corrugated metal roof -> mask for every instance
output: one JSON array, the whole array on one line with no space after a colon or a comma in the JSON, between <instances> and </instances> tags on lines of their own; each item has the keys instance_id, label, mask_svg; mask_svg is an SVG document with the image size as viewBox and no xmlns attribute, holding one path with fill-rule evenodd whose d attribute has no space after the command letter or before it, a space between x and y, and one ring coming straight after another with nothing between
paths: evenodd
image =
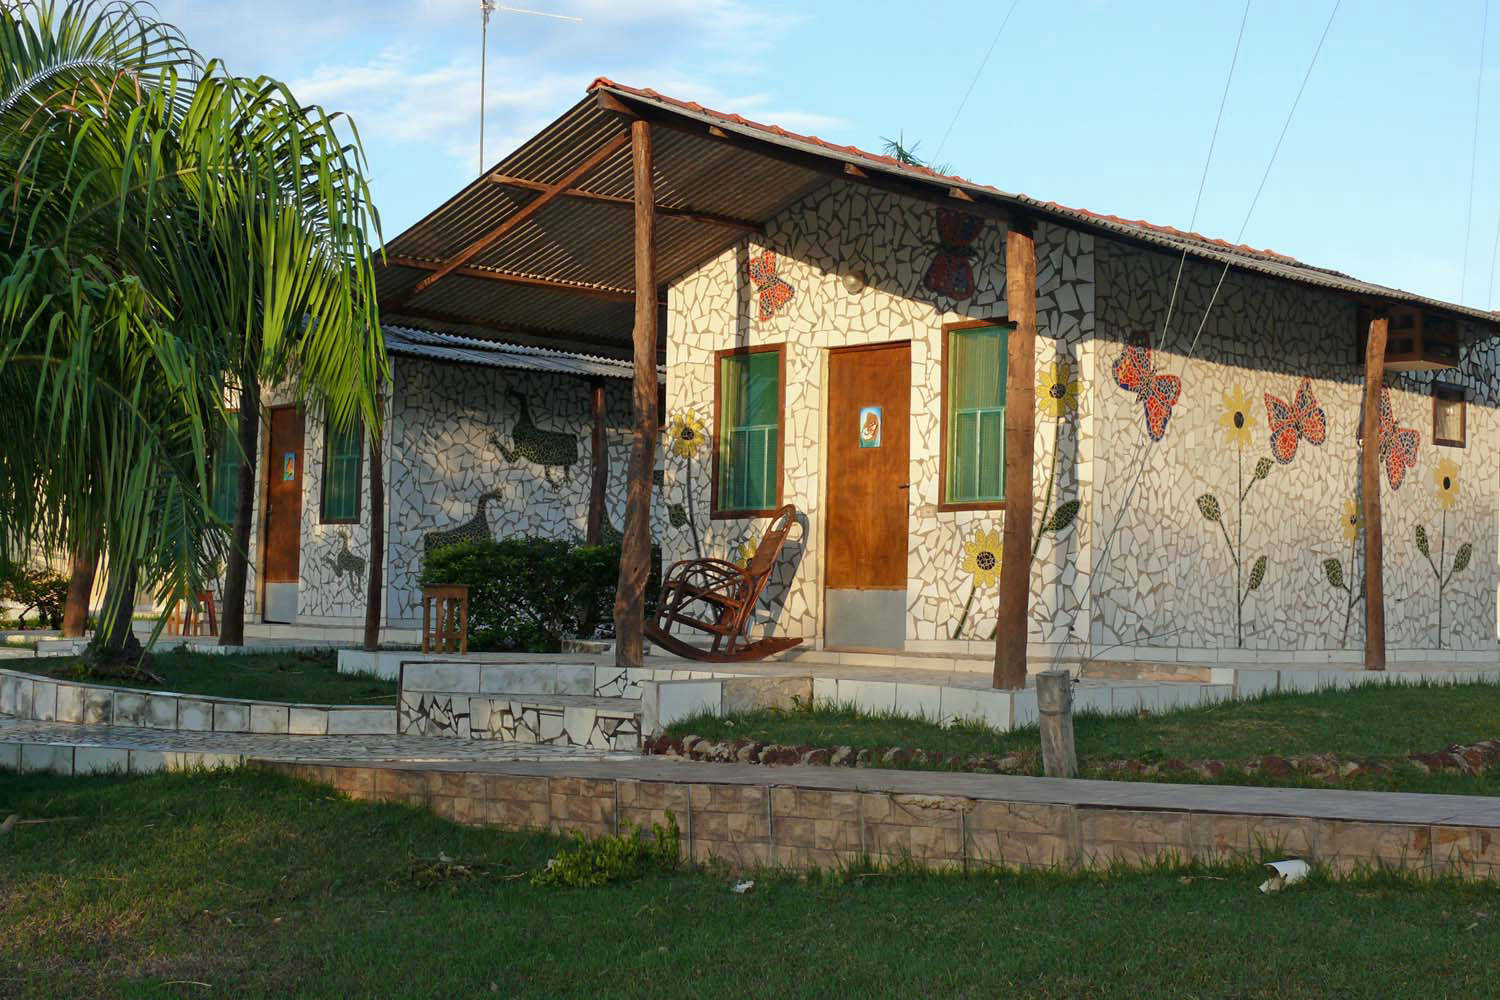
<instances>
[{"instance_id":1,"label":"corrugated metal roof","mask_svg":"<svg viewBox=\"0 0 1500 1000\"><path fill-rule=\"evenodd\" d=\"M628 357L634 310L631 301L580 292L618 293L634 286L633 217L628 205L560 196L469 261L465 274L450 274L421 293L411 294L417 282L540 196L536 192L493 181L495 174L541 183L556 182L627 127L625 119L601 105L601 92L670 127L652 129L657 205L765 224L792 203L841 176L854 183L897 183L922 197L952 198L954 207L986 205L1286 280L1389 303L1408 303L1497 325L1499 315L1360 280L1271 251L1232 244L1197 234L1043 201L756 122L600 78L587 97L389 244L389 256L427 262L426 267L386 263L378 275L383 316L453 333L579 345ZM658 281L666 284L743 239L743 230L657 215ZM578 191L625 199L632 196L631 153L626 145L575 186ZM565 283L567 288L540 287L480 277L483 272Z\"/></svg>"},{"instance_id":2,"label":"corrugated metal roof","mask_svg":"<svg viewBox=\"0 0 1500 1000\"><path fill-rule=\"evenodd\" d=\"M586 376L628 379L633 377L632 362L520 344L500 342L383 323L387 352L391 354L492 367L498 367Z\"/></svg>"}]
</instances>

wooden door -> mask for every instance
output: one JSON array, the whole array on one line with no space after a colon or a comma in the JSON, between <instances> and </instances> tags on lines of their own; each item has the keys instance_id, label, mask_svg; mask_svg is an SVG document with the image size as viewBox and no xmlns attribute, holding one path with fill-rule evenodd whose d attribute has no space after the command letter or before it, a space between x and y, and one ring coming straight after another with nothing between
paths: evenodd
<instances>
[{"instance_id":1,"label":"wooden door","mask_svg":"<svg viewBox=\"0 0 1500 1000\"><path fill-rule=\"evenodd\" d=\"M304 426L303 416L295 406L271 408L270 446L265 531L264 581L269 584L299 582Z\"/></svg>"},{"instance_id":2,"label":"wooden door","mask_svg":"<svg viewBox=\"0 0 1500 1000\"><path fill-rule=\"evenodd\" d=\"M910 343L904 342L830 351L827 440L828 455L826 588L832 590L903 590L907 584L910 400Z\"/></svg>"}]
</instances>

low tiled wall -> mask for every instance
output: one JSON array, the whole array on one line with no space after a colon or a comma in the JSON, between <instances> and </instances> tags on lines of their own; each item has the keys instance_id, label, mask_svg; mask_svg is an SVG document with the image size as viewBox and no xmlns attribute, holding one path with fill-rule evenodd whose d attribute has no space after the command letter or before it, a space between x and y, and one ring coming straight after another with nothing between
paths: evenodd
<instances>
[{"instance_id":1,"label":"low tiled wall","mask_svg":"<svg viewBox=\"0 0 1500 1000\"><path fill-rule=\"evenodd\" d=\"M649 828L673 811L681 831L684 854L696 862L721 861L740 867L830 868L868 860L878 863L915 862L932 868L957 869L985 866L1054 869L1143 863L1169 858L1217 862L1256 857L1271 848L1346 872L1366 864L1426 874L1455 874L1488 879L1500 878L1500 829L1488 824L1358 821L1243 812L1201 812L904 792L876 787L833 788L802 785L803 774L759 783L717 781L703 764L701 779L656 780L571 774L539 765L509 773L439 768L273 763L264 765L285 774L330 785L354 798L412 804L466 825L593 835L618 833L627 823ZM911 774L865 772L860 779L873 786Z\"/></svg>"},{"instance_id":2,"label":"low tiled wall","mask_svg":"<svg viewBox=\"0 0 1500 1000\"><path fill-rule=\"evenodd\" d=\"M306 735L394 735L396 731L396 709L276 703L77 683L8 670L0 670L0 716L36 721L125 726L182 731Z\"/></svg>"}]
</instances>

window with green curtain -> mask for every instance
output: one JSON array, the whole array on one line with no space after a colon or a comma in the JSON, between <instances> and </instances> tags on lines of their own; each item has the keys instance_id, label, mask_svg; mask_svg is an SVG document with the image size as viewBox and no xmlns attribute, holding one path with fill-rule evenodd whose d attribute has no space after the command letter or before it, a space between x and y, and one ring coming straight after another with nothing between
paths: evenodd
<instances>
[{"instance_id":1,"label":"window with green curtain","mask_svg":"<svg viewBox=\"0 0 1500 1000\"><path fill-rule=\"evenodd\" d=\"M780 384L782 352L778 349L720 357L718 377L720 425L717 432L719 449L717 505L720 510L743 511L770 510L778 501L780 470Z\"/></svg>"},{"instance_id":2,"label":"window with green curtain","mask_svg":"<svg viewBox=\"0 0 1500 1000\"><path fill-rule=\"evenodd\" d=\"M233 430L227 427L216 456L212 477L212 511L226 523L232 523L237 497L238 472L240 455Z\"/></svg>"},{"instance_id":3,"label":"window with green curtain","mask_svg":"<svg viewBox=\"0 0 1500 1000\"><path fill-rule=\"evenodd\" d=\"M945 500L950 503L1002 502L1004 498L1004 422L1008 327L985 327L949 331L947 350L947 459Z\"/></svg>"},{"instance_id":4,"label":"window with green curtain","mask_svg":"<svg viewBox=\"0 0 1500 1000\"><path fill-rule=\"evenodd\" d=\"M363 429L357 421L350 429L341 431L331 425L326 425L321 511L321 517L324 522L350 522L358 520Z\"/></svg>"}]
</instances>

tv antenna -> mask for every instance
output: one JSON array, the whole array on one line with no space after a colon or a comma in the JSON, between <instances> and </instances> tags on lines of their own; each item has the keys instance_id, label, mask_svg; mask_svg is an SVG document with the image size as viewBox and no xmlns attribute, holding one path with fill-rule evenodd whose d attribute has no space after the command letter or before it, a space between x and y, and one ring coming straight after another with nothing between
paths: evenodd
<instances>
[{"instance_id":1,"label":"tv antenna","mask_svg":"<svg viewBox=\"0 0 1500 1000\"><path fill-rule=\"evenodd\" d=\"M484 146L486 73L487 65L487 31L491 16L494 12L510 13L543 17L576 23L581 23L583 18L542 11L506 6L492 0L480 0L482 15L481 48L481 78L479 148L480 174L485 170Z\"/></svg>"}]
</instances>

